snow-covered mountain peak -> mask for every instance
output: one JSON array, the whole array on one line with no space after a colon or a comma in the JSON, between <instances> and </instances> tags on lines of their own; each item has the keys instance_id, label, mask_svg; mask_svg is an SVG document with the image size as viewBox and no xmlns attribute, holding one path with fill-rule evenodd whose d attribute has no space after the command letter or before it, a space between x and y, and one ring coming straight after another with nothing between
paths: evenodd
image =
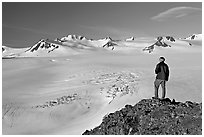
<instances>
[{"instance_id":1,"label":"snow-covered mountain peak","mask_svg":"<svg viewBox=\"0 0 204 137\"><path fill-rule=\"evenodd\" d=\"M188 37L183 39L188 40L202 40L202 34L193 34Z\"/></svg>"},{"instance_id":2,"label":"snow-covered mountain peak","mask_svg":"<svg viewBox=\"0 0 204 137\"><path fill-rule=\"evenodd\" d=\"M78 35L68 35L64 37L63 37L60 39L62 42L69 41L84 40L88 40L86 37Z\"/></svg>"},{"instance_id":3,"label":"snow-covered mountain peak","mask_svg":"<svg viewBox=\"0 0 204 137\"><path fill-rule=\"evenodd\" d=\"M167 44L166 41L169 42L167 41L171 42L175 42L175 39L173 37L169 36L164 36L166 37L159 36L158 38L157 36L157 41L153 44L150 46L145 47L143 50L144 51L148 51L150 53L154 51L155 47L155 46L160 47L171 47L171 45Z\"/></svg>"},{"instance_id":4,"label":"snow-covered mountain peak","mask_svg":"<svg viewBox=\"0 0 204 137\"><path fill-rule=\"evenodd\" d=\"M47 39L48 40L42 39L40 40L33 46L29 48L26 52L35 52L39 50L47 50L47 52L50 52L58 48L59 48L59 43L58 45L57 41L54 41Z\"/></svg>"},{"instance_id":5,"label":"snow-covered mountain peak","mask_svg":"<svg viewBox=\"0 0 204 137\"><path fill-rule=\"evenodd\" d=\"M129 38L128 38L124 41L134 41L135 39L135 37L131 37Z\"/></svg>"},{"instance_id":6,"label":"snow-covered mountain peak","mask_svg":"<svg viewBox=\"0 0 204 137\"><path fill-rule=\"evenodd\" d=\"M108 36L108 37L105 38L105 40L113 41L112 40L112 38Z\"/></svg>"}]
</instances>

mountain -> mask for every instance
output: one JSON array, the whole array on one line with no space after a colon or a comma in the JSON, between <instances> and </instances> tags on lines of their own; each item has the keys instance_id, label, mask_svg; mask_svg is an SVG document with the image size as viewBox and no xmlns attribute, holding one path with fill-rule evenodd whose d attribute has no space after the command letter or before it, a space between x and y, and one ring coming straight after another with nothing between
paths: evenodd
<instances>
[{"instance_id":1,"label":"mountain","mask_svg":"<svg viewBox=\"0 0 204 137\"><path fill-rule=\"evenodd\" d=\"M193 34L188 37L183 39L188 40L202 40L202 34Z\"/></svg>"},{"instance_id":2,"label":"mountain","mask_svg":"<svg viewBox=\"0 0 204 137\"><path fill-rule=\"evenodd\" d=\"M59 56L74 55L79 54L80 50L88 49L90 47L79 43L74 42L71 40L65 40L67 41L60 39L51 40L47 39L41 39L33 46L32 46L23 53L22 52L21 56L26 57L30 56L33 57L44 57L55 56L55 57ZM69 36L68 38L70 38Z\"/></svg>"},{"instance_id":3,"label":"mountain","mask_svg":"<svg viewBox=\"0 0 204 137\"><path fill-rule=\"evenodd\" d=\"M176 41L174 37L170 36L166 36L165 38L170 41L173 42L175 42Z\"/></svg>"},{"instance_id":4,"label":"mountain","mask_svg":"<svg viewBox=\"0 0 204 137\"><path fill-rule=\"evenodd\" d=\"M202 45L202 34L193 34L189 36L190 37L184 38L179 39L183 41L189 42L189 44L190 46L195 45Z\"/></svg>"},{"instance_id":5,"label":"mountain","mask_svg":"<svg viewBox=\"0 0 204 137\"><path fill-rule=\"evenodd\" d=\"M111 41L108 42L104 45L102 46L105 48L111 48L111 50L114 50L115 46L117 46L117 44Z\"/></svg>"},{"instance_id":6,"label":"mountain","mask_svg":"<svg viewBox=\"0 0 204 137\"><path fill-rule=\"evenodd\" d=\"M83 40L88 40L86 37L77 35L68 35L64 37L63 36L60 40L62 41L60 42L70 41Z\"/></svg>"},{"instance_id":7,"label":"mountain","mask_svg":"<svg viewBox=\"0 0 204 137\"><path fill-rule=\"evenodd\" d=\"M104 38L102 38L97 40L93 40L89 41L89 44L95 47L102 48L106 48L106 46L104 46L106 43L107 45L107 43L112 41L112 38L108 37Z\"/></svg>"},{"instance_id":8,"label":"mountain","mask_svg":"<svg viewBox=\"0 0 204 137\"><path fill-rule=\"evenodd\" d=\"M71 35L67 35L67 36L60 38L56 38L55 40L45 39L41 39L32 46L28 48L18 48L20 49L15 48L11 48L4 46L2 46L2 56L5 57L38 57L57 56L62 56L79 54L79 53L88 51L89 50L97 50L97 48L106 49L110 49L110 47L104 45L106 44L110 41L112 41L113 40L109 37L103 39L95 40L90 40L83 36Z\"/></svg>"},{"instance_id":9,"label":"mountain","mask_svg":"<svg viewBox=\"0 0 204 137\"><path fill-rule=\"evenodd\" d=\"M149 53L153 52L156 46L161 47L171 47L171 45L168 45L165 41L175 42L175 39L174 38L169 36L163 37L159 36L161 37L157 37L157 41L152 45L144 48L143 51L148 51Z\"/></svg>"},{"instance_id":10,"label":"mountain","mask_svg":"<svg viewBox=\"0 0 204 137\"><path fill-rule=\"evenodd\" d=\"M28 52L33 52L41 50L46 50L48 53L53 51L57 49L58 49L61 44L62 43L55 41L57 42L54 41L50 42L52 41L42 39L38 41L35 45L31 47L27 50L25 51Z\"/></svg>"},{"instance_id":11,"label":"mountain","mask_svg":"<svg viewBox=\"0 0 204 137\"><path fill-rule=\"evenodd\" d=\"M136 39L133 37L129 37L131 38L128 38L124 41L134 41Z\"/></svg>"},{"instance_id":12,"label":"mountain","mask_svg":"<svg viewBox=\"0 0 204 137\"><path fill-rule=\"evenodd\" d=\"M202 135L202 103L198 103L187 101L185 103L177 102L173 99L172 101L168 98L162 100L153 98L154 99L144 99L139 102L135 106L127 105L119 111L109 114L104 117L101 124L93 129L84 131L83 135L198 135Z\"/></svg>"}]
</instances>

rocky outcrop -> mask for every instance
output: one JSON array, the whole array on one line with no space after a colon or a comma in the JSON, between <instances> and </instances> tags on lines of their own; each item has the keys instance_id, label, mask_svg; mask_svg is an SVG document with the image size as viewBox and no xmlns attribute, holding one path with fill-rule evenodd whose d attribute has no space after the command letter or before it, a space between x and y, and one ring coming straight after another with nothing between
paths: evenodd
<instances>
[{"instance_id":1,"label":"rocky outcrop","mask_svg":"<svg viewBox=\"0 0 204 137\"><path fill-rule=\"evenodd\" d=\"M3 47L2 48L2 52L5 52L6 49Z\"/></svg>"},{"instance_id":2,"label":"rocky outcrop","mask_svg":"<svg viewBox=\"0 0 204 137\"><path fill-rule=\"evenodd\" d=\"M153 98L154 99L144 99L138 102L135 106L127 105L119 111L114 112L109 114L104 117L102 123L97 127L91 130L86 130L82 135L183 135L187 134L192 135L202 134L202 103L194 103L190 101L186 101L185 103L177 102L173 99L172 101L168 98L162 100Z\"/></svg>"},{"instance_id":3,"label":"rocky outcrop","mask_svg":"<svg viewBox=\"0 0 204 137\"><path fill-rule=\"evenodd\" d=\"M172 42L173 42L177 41L171 36L166 36L166 39Z\"/></svg>"}]
</instances>

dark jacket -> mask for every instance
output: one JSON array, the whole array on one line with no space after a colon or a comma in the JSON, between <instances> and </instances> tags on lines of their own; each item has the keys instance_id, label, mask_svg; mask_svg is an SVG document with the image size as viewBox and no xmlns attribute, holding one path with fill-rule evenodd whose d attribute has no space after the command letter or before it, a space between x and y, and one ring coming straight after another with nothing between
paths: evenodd
<instances>
[{"instance_id":1,"label":"dark jacket","mask_svg":"<svg viewBox=\"0 0 204 137\"><path fill-rule=\"evenodd\" d=\"M159 62L161 63L158 63L155 69L155 73L157 74L156 79L159 79L168 81L169 75L169 68L167 64L163 62Z\"/></svg>"}]
</instances>

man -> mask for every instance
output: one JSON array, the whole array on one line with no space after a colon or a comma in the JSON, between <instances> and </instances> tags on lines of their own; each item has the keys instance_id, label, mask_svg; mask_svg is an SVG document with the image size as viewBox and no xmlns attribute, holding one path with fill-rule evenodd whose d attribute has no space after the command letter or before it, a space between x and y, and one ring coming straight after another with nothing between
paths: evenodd
<instances>
[{"instance_id":1,"label":"man","mask_svg":"<svg viewBox=\"0 0 204 137\"><path fill-rule=\"evenodd\" d=\"M156 65L155 74L157 74L156 78L154 82L155 94L155 98L158 98L158 91L160 84L162 88L162 99L164 99L166 94L166 82L168 81L169 75L169 68L167 64L163 62L165 61L165 58L164 57L160 57L159 59L159 63Z\"/></svg>"}]
</instances>

